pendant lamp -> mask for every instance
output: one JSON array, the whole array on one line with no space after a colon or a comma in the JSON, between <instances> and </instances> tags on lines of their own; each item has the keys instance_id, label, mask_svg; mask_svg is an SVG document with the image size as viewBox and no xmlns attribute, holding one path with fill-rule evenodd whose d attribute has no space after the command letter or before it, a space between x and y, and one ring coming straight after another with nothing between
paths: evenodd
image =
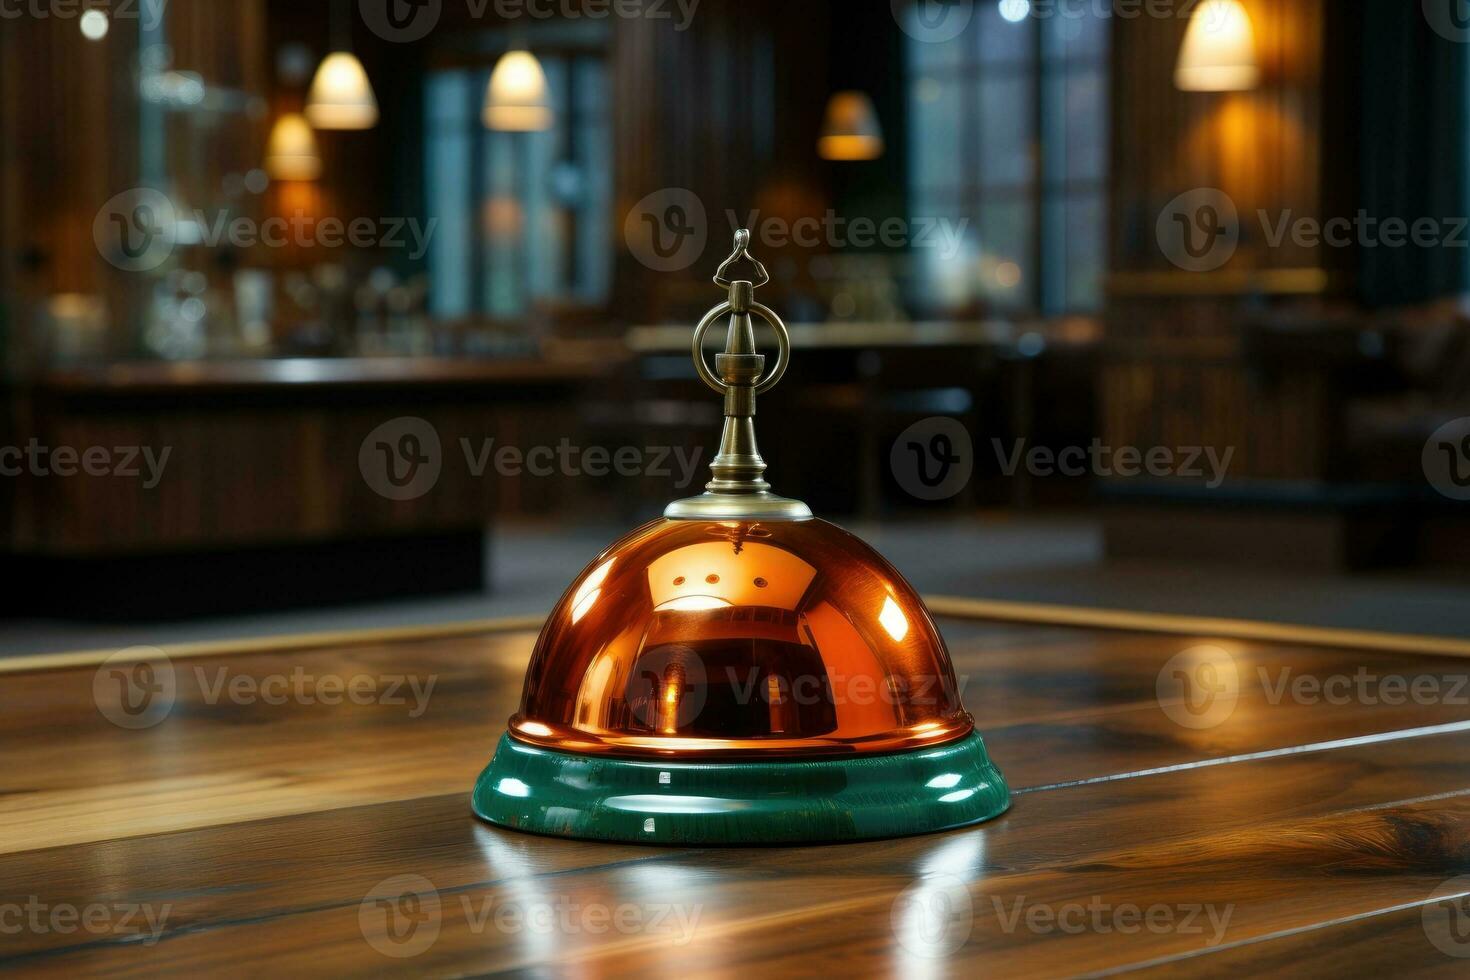
<instances>
[{"instance_id":1,"label":"pendant lamp","mask_svg":"<svg viewBox=\"0 0 1470 980\"><path fill-rule=\"evenodd\" d=\"M1215 92L1248 90L1257 86L1260 76L1256 54L1254 30L1249 15L1239 0L1205 0L1195 10L1190 20L1176 66L1175 85L1181 91Z\"/></svg>"},{"instance_id":2,"label":"pendant lamp","mask_svg":"<svg viewBox=\"0 0 1470 980\"><path fill-rule=\"evenodd\" d=\"M504 131L538 131L550 128L553 120L546 77L538 59L527 50L511 50L500 57L491 73L482 110L482 121L487 128Z\"/></svg>"},{"instance_id":3,"label":"pendant lamp","mask_svg":"<svg viewBox=\"0 0 1470 980\"><path fill-rule=\"evenodd\" d=\"M863 161L876 159L884 153L884 143L881 126L871 98L862 91L848 90L834 93L828 101L818 145L819 155L824 159L838 161Z\"/></svg>"},{"instance_id":4,"label":"pendant lamp","mask_svg":"<svg viewBox=\"0 0 1470 980\"><path fill-rule=\"evenodd\" d=\"M274 124L268 140L264 166L268 175L275 180L316 180L321 174L321 161L314 134L309 124L301 114L292 112L281 115Z\"/></svg>"},{"instance_id":5,"label":"pendant lamp","mask_svg":"<svg viewBox=\"0 0 1470 980\"><path fill-rule=\"evenodd\" d=\"M365 70L356 56L344 49L331 53L323 60L314 77L308 95L305 116L316 129L345 130L369 129L376 125L379 115L377 100Z\"/></svg>"}]
</instances>

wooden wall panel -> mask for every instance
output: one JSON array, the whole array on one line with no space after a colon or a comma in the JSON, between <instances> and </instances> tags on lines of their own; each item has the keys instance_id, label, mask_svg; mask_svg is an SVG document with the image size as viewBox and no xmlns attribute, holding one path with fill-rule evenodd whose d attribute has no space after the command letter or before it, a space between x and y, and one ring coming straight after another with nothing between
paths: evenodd
<instances>
[{"instance_id":1,"label":"wooden wall panel","mask_svg":"<svg viewBox=\"0 0 1470 980\"><path fill-rule=\"evenodd\" d=\"M831 204L822 163L815 155L815 142L830 89L829 12L824 5L782 3L775 0L700 5L695 27L679 33L666 22L641 18L617 20L612 62L615 194L610 246L616 255L614 314L646 321L675 312L681 315L710 306L718 296L708 285L715 266L728 254L730 229L726 208L742 216L753 209L791 219L805 215L820 216ZM623 241L623 219L641 198L666 187L692 190L705 205L709 233L704 255L687 270L655 273L636 262ZM768 264L775 257L768 248L760 254Z\"/></svg>"},{"instance_id":2,"label":"wooden wall panel","mask_svg":"<svg viewBox=\"0 0 1470 980\"><path fill-rule=\"evenodd\" d=\"M1288 209L1298 216L1324 217L1324 202L1337 199L1330 182L1352 180L1351 160L1339 156L1324 166L1324 50L1327 33L1326 0L1244 0L1255 26L1262 83L1253 91L1234 93L1183 93L1174 87L1173 73L1188 22L1180 18L1135 18L1114 23L1114 215L1113 270L1118 273L1174 271L1155 240L1155 221L1166 203L1179 194L1198 188L1220 188L1233 199L1243 219L1242 245L1225 270L1322 268L1328 261L1320 248L1307 249L1288 243L1280 248L1267 248L1256 213L1264 208L1274 216Z\"/></svg>"},{"instance_id":3,"label":"wooden wall panel","mask_svg":"<svg viewBox=\"0 0 1470 980\"><path fill-rule=\"evenodd\" d=\"M1319 299L1350 290L1350 257L1343 248L1304 247L1288 240L1271 247L1259 216L1322 219L1351 212L1343 202L1354 200L1357 175L1341 70L1351 53L1337 50L1329 61L1329 40L1339 36L1343 12L1324 0L1243 0L1255 28L1262 83L1252 91L1233 93L1180 92L1172 78L1188 21L1181 18L1138 18L1114 21L1112 244L1107 313L1107 350L1100 387L1105 440L1114 445L1207 445L1235 449L1231 478L1322 479L1330 469L1332 383L1326 372L1299 371L1268 382L1246 361L1240 345L1244 323L1272 304L1295 303L1306 320ZM1156 221L1169 200L1195 188L1218 188L1231 197L1241 218L1241 240L1235 255L1217 272L1186 271L1173 266L1157 242Z\"/></svg>"}]
</instances>

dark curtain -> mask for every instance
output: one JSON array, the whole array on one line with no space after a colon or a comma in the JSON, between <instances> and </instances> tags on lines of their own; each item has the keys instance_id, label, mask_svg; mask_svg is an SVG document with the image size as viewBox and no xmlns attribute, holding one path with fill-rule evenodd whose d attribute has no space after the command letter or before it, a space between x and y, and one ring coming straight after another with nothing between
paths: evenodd
<instances>
[{"instance_id":1,"label":"dark curtain","mask_svg":"<svg viewBox=\"0 0 1470 980\"><path fill-rule=\"evenodd\" d=\"M1448 39L1433 29L1419 2L1400 0L1367 0L1362 4L1361 127L1362 205L1370 216L1403 218L1411 224L1418 218L1452 219L1470 216L1470 173L1470 112L1466 112L1470 91L1470 43ZM1362 301L1374 307L1410 304L1465 291L1470 277L1470 247L1420 247L1409 244L1403 247L1361 247L1359 279ZM1449 7L1456 5L1470 13L1465 0L1439 0ZM1470 238L1469 228L1461 232L1461 239ZM1453 220L1441 226L1453 231Z\"/></svg>"}]
</instances>

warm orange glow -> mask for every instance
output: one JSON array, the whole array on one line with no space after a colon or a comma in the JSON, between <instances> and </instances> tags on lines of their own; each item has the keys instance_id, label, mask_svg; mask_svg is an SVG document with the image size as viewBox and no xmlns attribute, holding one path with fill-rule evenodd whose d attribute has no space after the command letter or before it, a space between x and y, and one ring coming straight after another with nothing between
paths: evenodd
<instances>
[{"instance_id":1,"label":"warm orange glow","mask_svg":"<svg viewBox=\"0 0 1470 980\"><path fill-rule=\"evenodd\" d=\"M309 90L305 116L316 129L355 130L370 128L377 124L379 112L375 95L361 62L351 53L339 51L328 55L320 65Z\"/></svg>"},{"instance_id":2,"label":"warm orange glow","mask_svg":"<svg viewBox=\"0 0 1470 980\"><path fill-rule=\"evenodd\" d=\"M539 61L528 50L509 51L499 59L491 75L482 112L482 121L488 128L505 131L538 131L550 128L554 119L549 105L547 81Z\"/></svg>"},{"instance_id":3,"label":"warm orange glow","mask_svg":"<svg viewBox=\"0 0 1470 980\"><path fill-rule=\"evenodd\" d=\"M835 161L863 161L876 159L882 155L884 148L884 141L878 137L854 135L821 136L818 143L818 152L822 158Z\"/></svg>"},{"instance_id":4,"label":"warm orange glow","mask_svg":"<svg viewBox=\"0 0 1470 980\"><path fill-rule=\"evenodd\" d=\"M1175 86L1184 91L1236 91L1254 88L1259 80L1254 31L1249 15L1238 0L1205 0L1195 11L1190 21L1175 72Z\"/></svg>"},{"instance_id":5,"label":"warm orange glow","mask_svg":"<svg viewBox=\"0 0 1470 980\"><path fill-rule=\"evenodd\" d=\"M788 609L795 608L816 574L816 569L795 555L755 540L743 542L738 554L725 540L710 540L681 548L657 559L648 566L648 587L655 609L691 611L733 605L757 605ZM674 604L687 599L691 604Z\"/></svg>"},{"instance_id":6,"label":"warm orange glow","mask_svg":"<svg viewBox=\"0 0 1470 980\"><path fill-rule=\"evenodd\" d=\"M961 706L948 654L918 596L882 558L848 532L819 520L763 523L660 520L628 534L564 594L537 643L512 735L520 741L578 754L632 757L790 757L896 751L944 744L970 733L973 723Z\"/></svg>"},{"instance_id":7,"label":"warm orange glow","mask_svg":"<svg viewBox=\"0 0 1470 980\"><path fill-rule=\"evenodd\" d=\"M728 607L732 604L727 600L715 596L699 595L688 595L669 600L655 607L655 611L670 611L689 612L702 611L724 607Z\"/></svg>"},{"instance_id":8,"label":"warm orange glow","mask_svg":"<svg viewBox=\"0 0 1470 980\"><path fill-rule=\"evenodd\" d=\"M660 730L666 734L675 734L678 729L678 715L679 705L685 682L685 674L681 664L675 663L669 665L664 681L660 719Z\"/></svg>"},{"instance_id":9,"label":"warm orange glow","mask_svg":"<svg viewBox=\"0 0 1470 980\"><path fill-rule=\"evenodd\" d=\"M879 622L895 641L902 642L908 633L909 627L908 621L901 610L891 597L885 597L882 609L879 614Z\"/></svg>"},{"instance_id":10,"label":"warm orange glow","mask_svg":"<svg viewBox=\"0 0 1470 980\"><path fill-rule=\"evenodd\" d=\"M867 94L859 91L841 91L834 94L829 100L821 134L818 141L818 152L824 159L840 161L872 160L882 155L884 144L881 127L871 99Z\"/></svg>"},{"instance_id":11,"label":"warm orange glow","mask_svg":"<svg viewBox=\"0 0 1470 980\"><path fill-rule=\"evenodd\" d=\"M570 616L573 623L578 622L592 608L600 594L599 586L606 578L615 559L608 559L587 575L577 587L572 599Z\"/></svg>"},{"instance_id":12,"label":"warm orange glow","mask_svg":"<svg viewBox=\"0 0 1470 980\"><path fill-rule=\"evenodd\" d=\"M302 180L306 181L318 179L321 171L321 161L318 151L315 135L305 117L298 113L285 113L277 120L272 129L267 146L264 168L271 178L285 181Z\"/></svg>"}]
</instances>

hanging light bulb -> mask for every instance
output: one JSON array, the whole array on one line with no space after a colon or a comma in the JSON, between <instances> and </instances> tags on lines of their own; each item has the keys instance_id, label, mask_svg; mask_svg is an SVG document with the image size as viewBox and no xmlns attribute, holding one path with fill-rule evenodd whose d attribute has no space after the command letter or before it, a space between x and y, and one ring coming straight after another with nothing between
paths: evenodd
<instances>
[{"instance_id":1,"label":"hanging light bulb","mask_svg":"<svg viewBox=\"0 0 1470 980\"><path fill-rule=\"evenodd\" d=\"M277 120L272 129L267 146L264 168L271 178L279 180L316 180L320 175L321 163L314 132L304 116L298 113L285 113Z\"/></svg>"},{"instance_id":2,"label":"hanging light bulb","mask_svg":"<svg viewBox=\"0 0 1470 980\"><path fill-rule=\"evenodd\" d=\"M828 101L822 132L818 142L818 150L823 159L845 161L871 160L883 155L884 143L881 127L871 99L865 92L849 90L834 93Z\"/></svg>"},{"instance_id":3,"label":"hanging light bulb","mask_svg":"<svg viewBox=\"0 0 1470 980\"><path fill-rule=\"evenodd\" d=\"M482 117L485 127L505 131L539 131L551 128L553 117L549 102L547 80L538 59L527 50L513 50L503 54L494 67L487 88Z\"/></svg>"},{"instance_id":4,"label":"hanging light bulb","mask_svg":"<svg viewBox=\"0 0 1470 980\"><path fill-rule=\"evenodd\" d=\"M1259 80L1253 27L1248 14L1239 0L1206 0L1196 10L1189 23L1175 71L1175 86L1182 91L1238 91L1254 88Z\"/></svg>"},{"instance_id":5,"label":"hanging light bulb","mask_svg":"<svg viewBox=\"0 0 1470 980\"><path fill-rule=\"evenodd\" d=\"M352 54L346 51L337 51L328 55L320 65L310 87L304 115L316 129L357 130L374 127L378 119L378 105L371 85L361 62Z\"/></svg>"}]
</instances>

